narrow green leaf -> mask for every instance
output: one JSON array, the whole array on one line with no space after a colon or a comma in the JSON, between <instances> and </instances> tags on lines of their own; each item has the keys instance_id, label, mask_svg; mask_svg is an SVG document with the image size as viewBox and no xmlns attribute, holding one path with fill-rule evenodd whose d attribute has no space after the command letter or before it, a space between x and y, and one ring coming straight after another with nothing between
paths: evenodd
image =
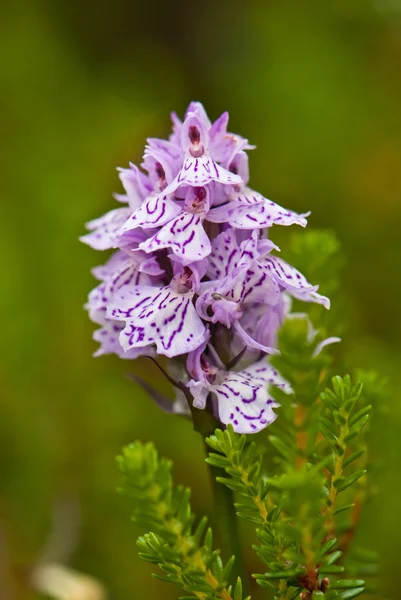
<instances>
[{"instance_id":1,"label":"narrow green leaf","mask_svg":"<svg viewBox=\"0 0 401 600\"><path fill-rule=\"evenodd\" d=\"M233 555L228 561L225 567L222 575L222 579L224 582L228 582L233 566L235 562L235 556Z\"/></svg>"},{"instance_id":2,"label":"narrow green leaf","mask_svg":"<svg viewBox=\"0 0 401 600\"><path fill-rule=\"evenodd\" d=\"M343 566L335 565L322 565L319 569L319 573L326 574L332 574L343 573L345 569Z\"/></svg>"},{"instance_id":3,"label":"narrow green leaf","mask_svg":"<svg viewBox=\"0 0 401 600\"><path fill-rule=\"evenodd\" d=\"M270 442L278 452L280 452L285 459L289 462L292 462L294 458L294 453L290 447L278 437L273 435L269 435L268 438Z\"/></svg>"},{"instance_id":4,"label":"narrow green leaf","mask_svg":"<svg viewBox=\"0 0 401 600\"><path fill-rule=\"evenodd\" d=\"M364 587L365 585L365 581L363 580L357 579L351 580L353 579L346 579L342 580L338 580L332 583L330 587L333 589L347 589L351 588Z\"/></svg>"},{"instance_id":5,"label":"narrow green leaf","mask_svg":"<svg viewBox=\"0 0 401 600\"><path fill-rule=\"evenodd\" d=\"M361 409L350 418L349 423L350 427L351 427L355 424L363 417L365 417L366 414L367 416L372 409L372 405L367 405L369 406L364 407Z\"/></svg>"},{"instance_id":6,"label":"narrow green leaf","mask_svg":"<svg viewBox=\"0 0 401 600\"><path fill-rule=\"evenodd\" d=\"M328 556L326 563L327 565L331 565L333 564L342 556L343 552L339 550Z\"/></svg>"},{"instance_id":7,"label":"narrow green leaf","mask_svg":"<svg viewBox=\"0 0 401 600\"><path fill-rule=\"evenodd\" d=\"M366 474L367 470L360 470L346 478L345 479L337 488L339 492L343 491L353 484L365 474Z\"/></svg>"},{"instance_id":8,"label":"narrow green leaf","mask_svg":"<svg viewBox=\"0 0 401 600\"><path fill-rule=\"evenodd\" d=\"M365 450L365 448L364 448L355 452L345 459L343 463L343 467L345 468L354 461L364 454Z\"/></svg>"},{"instance_id":9,"label":"narrow green leaf","mask_svg":"<svg viewBox=\"0 0 401 600\"><path fill-rule=\"evenodd\" d=\"M355 503L352 503L339 508L334 511L334 514L335 516L346 510L348 510L354 507L355 505Z\"/></svg>"},{"instance_id":10,"label":"narrow green leaf","mask_svg":"<svg viewBox=\"0 0 401 600\"><path fill-rule=\"evenodd\" d=\"M242 583L240 578L238 576L237 581L235 586L233 600L242 600L242 593L243 595L242 588Z\"/></svg>"},{"instance_id":11,"label":"narrow green leaf","mask_svg":"<svg viewBox=\"0 0 401 600\"><path fill-rule=\"evenodd\" d=\"M319 556L321 557L325 555L328 552L336 545L337 541L336 537L331 539L327 540L322 546L320 550Z\"/></svg>"},{"instance_id":12,"label":"narrow green leaf","mask_svg":"<svg viewBox=\"0 0 401 600\"><path fill-rule=\"evenodd\" d=\"M365 590L365 587L358 587L360 588L356 588L348 590L344 592L340 593L340 596L341 600L351 600L362 594Z\"/></svg>"}]
</instances>

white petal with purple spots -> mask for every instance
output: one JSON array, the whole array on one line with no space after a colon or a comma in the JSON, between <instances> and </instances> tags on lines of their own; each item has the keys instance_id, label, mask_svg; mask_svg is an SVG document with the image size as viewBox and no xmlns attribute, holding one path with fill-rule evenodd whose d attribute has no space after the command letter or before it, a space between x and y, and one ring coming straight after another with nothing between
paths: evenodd
<instances>
[{"instance_id":1,"label":"white petal with purple spots","mask_svg":"<svg viewBox=\"0 0 401 600\"><path fill-rule=\"evenodd\" d=\"M200 215L183 211L180 215L166 225L156 234L151 238L140 244L140 248L147 252L152 252L164 248L171 248L174 254L189 262L202 260L210 254L211 250L211 246L210 241L203 227L203 219Z\"/></svg>"},{"instance_id":2,"label":"white petal with purple spots","mask_svg":"<svg viewBox=\"0 0 401 600\"><path fill-rule=\"evenodd\" d=\"M131 212L131 208L120 208L110 211L100 218L90 221L86 226L90 233L80 237L79 239L93 248L97 250L106 250L114 247L116 233L121 227L129 216Z\"/></svg>"},{"instance_id":3,"label":"white petal with purple spots","mask_svg":"<svg viewBox=\"0 0 401 600\"><path fill-rule=\"evenodd\" d=\"M322 296L316 292L319 286L312 286L300 272L280 258L270 255L258 261L261 266L285 289L294 297L306 302L313 302L324 305L328 310L330 307L330 300L326 297Z\"/></svg>"},{"instance_id":4,"label":"white petal with purple spots","mask_svg":"<svg viewBox=\"0 0 401 600\"><path fill-rule=\"evenodd\" d=\"M206 154L199 157L188 156L185 158L183 166L177 176L171 184L166 187L165 193L172 193L180 186L186 185L193 186L204 186L213 181L228 185L238 185L242 183L241 177L230 172L220 166Z\"/></svg>"},{"instance_id":5,"label":"white petal with purple spots","mask_svg":"<svg viewBox=\"0 0 401 600\"><path fill-rule=\"evenodd\" d=\"M115 295L108 308L108 318L127 322L120 336L120 343L125 350L155 344L159 353L170 357L180 355L194 350L203 342L205 333L205 326L197 314L192 302L193 292L182 294L177 292L169 286L158 288L146 286L125 286Z\"/></svg>"},{"instance_id":6,"label":"white petal with purple spots","mask_svg":"<svg viewBox=\"0 0 401 600\"><path fill-rule=\"evenodd\" d=\"M233 199L226 204L212 209L209 213L208 220L212 222L219 223L227 222L232 226L239 229L249 229L270 227L274 225L280 225L289 226L295 224L305 227L307 223L305 216L288 210L273 202L265 198L261 194L246 189L242 192L234 195Z\"/></svg>"},{"instance_id":7,"label":"white petal with purple spots","mask_svg":"<svg viewBox=\"0 0 401 600\"><path fill-rule=\"evenodd\" d=\"M116 354L119 358L126 359L135 359L142 355L150 356L155 354L153 347L141 348L135 348L124 351L119 342L119 336L124 326L123 324L117 321L107 320L102 328L95 331L93 335L93 339L98 342L99 342L100 346L94 354L95 357L111 354Z\"/></svg>"},{"instance_id":8,"label":"white petal with purple spots","mask_svg":"<svg viewBox=\"0 0 401 600\"><path fill-rule=\"evenodd\" d=\"M145 229L150 229L163 226L175 217L181 211L181 207L172 200L168 195L164 193L150 195L144 202L139 209L136 210L123 225L119 231L119 235L138 227Z\"/></svg>"}]
</instances>

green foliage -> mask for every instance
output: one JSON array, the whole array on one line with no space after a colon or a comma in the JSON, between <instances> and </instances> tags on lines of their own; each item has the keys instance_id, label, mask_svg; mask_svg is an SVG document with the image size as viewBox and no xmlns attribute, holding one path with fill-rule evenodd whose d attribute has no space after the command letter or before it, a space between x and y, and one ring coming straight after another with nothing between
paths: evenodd
<instances>
[{"instance_id":1,"label":"green foliage","mask_svg":"<svg viewBox=\"0 0 401 600\"><path fill-rule=\"evenodd\" d=\"M263 471L263 456L256 457L256 443L234 433L232 426L223 432L218 430L206 440L212 449L207 460L210 465L224 469L227 477L218 477L218 482L227 486L237 494L237 514L255 525L259 544L254 548L267 567L266 573L253 575L260 586L274 590L277 598L286 598L287 590L294 588L294 594L304 593L327 593L329 598L353 598L363 592L365 584L361 579L336 579L346 570L342 563L343 554L348 548L350 532L339 520L339 516L355 507L354 503L339 503L338 498L345 491L357 494L358 482L365 474L367 470L354 467L363 459L364 447L354 448L361 445L361 430L366 424L371 406L360 406L361 384L352 385L350 377L333 377L331 386L315 399L316 408L308 402L300 406L291 398L294 421L308 409L313 417L294 425L293 443L289 434L282 436L280 432L268 437L280 457L278 473L267 477ZM302 429L307 422L307 431Z\"/></svg>"},{"instance_id":2,"label":"green foliage","mask_svg":"<svg viewBox=\"0 0 401 600\"><path fill-rule=\"evenodd\" d=\"M121 492L127 494L134 500L133 511L133 520L149 532L138 539L139 555L145 561L158 565L163 573L154 575L158 579L178 585L183 591L203 600L243 600L242 582L238 577L234 588L228 584L234 563L234 556L224 565L218 551L213 550L213 538L211 529L207 527L207 518L202 518L195 527L195 517L191 511L189 489L182 486L174 487L171 474L172 462L165 459L160 459L153 445L136 442L124 448L122 455L118 457L118 465L123 477Z\"/></svg>"},{"instance_id":3,"label":"green foliage","mask_svg":"<svg viewBox=\"0 0 401 600\"><path fill-rule=\"evenodd\" d=\"M265 572L253 574L258 586L274 594L275 600L315 600L319 598L330 600L348 600L374 590L370 577L377 573L377 556L356 548L353 542L367 493L367 466L366 439L372 407L383 406L388 395L386 382L375 374L361 371L355 383L350 376L334 376L334 359L326 339L328 330L332 332L331 319L321 306L310 305L305 313L295 313L285 321L279 333L279 355L271 357L270 361L291 385L291 395L273 387L269 390L279 405L277 419L267 430L255 437L236 434L231 426L206 438L210 450L206 461L217 475L216 482L231 491L237 515L250 523L255 530L257 541L253 548L266 567ZM134 519L151 532L139 539L140 557L159 566L163 572L162 579L173 582L201 598L241 599L242 587L238 582L233 593L228 583L228 575L233 563L233 558L224 566L218 553L212 550L210 531L204 535L206 524L203 519L194 530L194 518L189 507L189 491L180 487L174 488L171 479L171 463L158 458L153 446L136 444L127 448L119 463L125 476L125 490L134 489ZM336 295L342 259L338 255L338 242L333 234L324 231L293 236L291 251L295 254L291 259L313 280L322 281L322 293Z\"/></svg>"},{"instance_id":4,"label":"green foliage","mask_svg":"<svg viewBox=\"0 0 401 600\"><path fill-rule=\"evenodd\" d=\"M321 330L322 335L343 335L346 328L345 314L346 303L344 298L339 293L342 272L345 261L338 238L334 232L327 230L309 230L305 232L295 232L291 235L289 247L285 254L285 258L302 272L311 282L319 284L319 292L331 298L331 308L328 312L319 305L313 303L308 305L304 303L296 301L294 307L295 311L307 312L314 326Z\"/></svg>"}]
</instances>

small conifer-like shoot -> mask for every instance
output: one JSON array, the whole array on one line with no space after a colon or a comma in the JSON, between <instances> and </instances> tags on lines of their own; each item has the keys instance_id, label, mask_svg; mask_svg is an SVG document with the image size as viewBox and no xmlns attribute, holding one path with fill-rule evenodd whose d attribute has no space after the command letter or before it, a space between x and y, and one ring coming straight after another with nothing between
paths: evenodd
<instances>
[{"instance_id":1,"label":"small conifer-like shoot","mask_svg":"<svg viewBox=\"0 0 401 600\"><path fill-rule=\"evenodd\" d=\"M140 558L155 565L155 577L180 587L181 599L244 600L252 587L274 600L348 600L374 591L378 559L372 551L356 548L355 539L363 506L370 493L367 445L369 441L370 414L387 393L383 381L374 373L358 372L337 353L346 309L338 289L342 260L335 235L319 231L293 234L282 258L268 235L273 225L305 227L307 214L300 215L282 207L249 188L248 140L227 131L227 112L211 124L201 104L191 103L182 121L173 113L173 132L168 140L148 139L141 170L133 165L119 171L126 193L115 197L125 205L90 223L84 241L97 250L115 249L106 263L92 271L100 283L90 294L87 308L91 319L100 325L93 338L100 344L96 356L112 353L130 361L142 355L154 361L173 387L171 399L144 379L132 374L164 412L186 417L205 440L214 496L214 518L220 550L216 548L206 517L198 518L192 513L189 488L173 485L171 461L159 457L153 444L135 442L124 449L117 461L122 475L121 491L132 499L133 519L145 532L138 540ZM258 541L252 548L245 548L238 536L237 520L246 520ZM246 573L242 560L245 554L249 564L252 551L258 573ZM334 303L331 312L329 299L307 280L318 281Z\"/></svg>"}]
</instances>

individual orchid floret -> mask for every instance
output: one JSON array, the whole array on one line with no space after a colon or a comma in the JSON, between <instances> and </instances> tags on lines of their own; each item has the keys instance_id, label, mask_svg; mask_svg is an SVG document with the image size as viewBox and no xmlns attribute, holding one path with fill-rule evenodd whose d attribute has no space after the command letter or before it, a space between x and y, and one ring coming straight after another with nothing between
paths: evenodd
<instances>
[{"instance_id":1,"label":"individual orchid floret","mask_svg":"<svg viewBox=\"0 0 401 600\"><path fill-rule=\"evenodd\" d=\"M107 317L107 307L113 296L120 288L128 284L139 285L150 285L156 281L160 273L143 253L130 255L122 251L117 251L105 265L93 269L93 273L102 282L90 292L86 308L92 321L103 326L94 332L93 339L99 343L100 347L93 355L98 356L106 354L117 354L120 358L133 359L148 352L142 348L125 351L119 343L119 336L123 328L120 322Z\"/></svg>"},{"instance_id":2,"label":"individual orchid floret","mask_svg":"<svg viewBox=\"0 0 401 600\"><path fill-rule=\"evenodd\" d=\"M172 193L176 191L178 187L187 185L200 187L204 186L213 181L226 185L239 185L242 181L240 177L230 172L212 159L210 155L208 125L198 111L188 113L186 118L181 128L181 145L184 152L184 161L181 169L172 183L166 187L165 192Z\"/></svg>"},{"instance_id":3,"label":"individual orchid floret","mask_svg":"<svg viewBox=\"0 0 401 600\"><path fill-rule=\"evenodd\" d=\"M241 177L242 183L238 185L232 186L231 190L223 201L210 212L209 220L216 223L226 223L238 229L262 229L277 225L289 226L295 224L305 227L307 223L306 218L309 213L301 215L284 208L247 187L249 176L248 155L241 149L233 156L228 168L232 173L237 174Z\"/></svg>"},{"instance_id":4,"label":"individual orchid floret","mask_svg":"<svg viewBox=\"0 0 401 600\"><path fill-rule=\"evenodd\" d=\"M86 224L86 226L90 233L80 237L80 241L85 243L97 250L107 250L114 247L115 240L115 236L132 212L130 208L123 207L110 211L103 216L93 220Z\"/></svg>"},{"instance_id":5,"label":"individual orchid floret","mask_svg":"<svg viewBox=\"0 0 401 600\"><path fill-rule=\"evenodd\" d=\"M114 196L119 202L128 203L132 211L140 207L143 201L153 190L152 184L149 178L143 173L139 169L136 165L130 163L129 169L123 168L118 168L119 173L119 177L122 183L126 193L124 194L114 194Z\"/></svg>"},{"instance_id":6,"label":"individual orchid floret","mask_svg":"<svg viewBox=\"0 0 401 600\"><path fill-rule=\"evenodd\" d=\"M268 271L278 284L295 298L305 302L314 302L322 305L329 310L331 300L317 293L319 286L312 286L300 272L280 258L272 255L269 255L258 260L258 263Z\"/></svg>"},{"instance_id":7,"label":"individual orchid floret","mask_svg":"<svg viewBox=\"0 0 401 600\"><path fill-rule=\"evenodd\" d=\"M203 223L209 210L210 202L210 193L208 189L204 187L189 187L181 209L178 207L178 214L153 236L141 244L140 248L147 252L152 252L164 248L171 248L174 254L188 262L199 261L208 256L211 251L211 244L208 236L204 228Z\"/></svg>"},{"instance_id":8,"label":"individual orchid floret","mask_svg":"<svg viewBox=\"0 0 401 600\"><path fill-rule=\"evenodd\" d=\"M124 321L126 325L120 336L120 343L124 350L156 344L158 353L171 357L187 353L197 348L203 341L206 331L206 327L198 315L192 302L195 292L193 271L186 266L182 271L173 278L169 285L160 288L144 285L126 285L115 295L109 304L107 314L110 319Z\"/></svg>"},{"instance_id":9,"label":"individual orchid floret","mask_svg":"<svg viewBox=\"0 0 401 600\"><path fill-rule=\"evenodd\" d=\"M122 227L134 210L139 207L152 190L152 186L150 181L136 166L131 164L129 169L119 169L119 173L120 179L127 194L115 194L117 200L128 204L128 207L119 208L110 211L100 218L90 221L86 226L90 232L79 239L96 250L106 250L115 247L116 234Z\"/></svg>"},{"instance_id":10,"label":"individual orchid floret","mask_svg":"<svg viewBox=\"0 0 401 600\"><path fill-rule=\"evenodd\" d=\"M280 388L286 393L291 393L291 387L265 359L256 362L249 367L238 372L225 370L221 365L216 365L210 357L206 356L205 352L207 341L192 355L188 355L187 366L189 373L195 377L188 382L187 386L194 398L193 405L199 409L204 409L209 395L219 420L226 425L231 424L238 433L255 433L273 422L276 418L273 408L278 406L268 391L268 386L273 385Z\"/></svg>"}]
</instances>

